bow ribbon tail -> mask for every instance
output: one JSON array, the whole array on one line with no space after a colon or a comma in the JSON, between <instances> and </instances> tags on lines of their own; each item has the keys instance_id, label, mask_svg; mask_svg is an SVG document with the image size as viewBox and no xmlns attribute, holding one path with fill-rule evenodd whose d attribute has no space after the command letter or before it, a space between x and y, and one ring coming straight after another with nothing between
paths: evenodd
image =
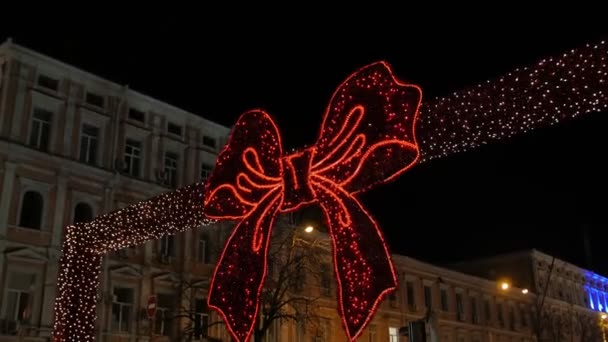
<instances>
[{"instance_id":1,"label":"bow ribbon tail","mask_svg":"<svg viewBox=\"0 0 608 342\"><path fill-rule=\"evenodd\" d=\"M217 310L224 320L231 335L239 342L248 341L254 327L259 307L260 294L266 277L267 253L268 244L271 235L275 214L282 204L281 188L277 187L269 191L242 221L237 226L228 240L216 267L208 295L208 307ZM239 302L233 299L240 298Z\"/></svg>"},{"instance_id":2,"label":"bow ribbon tail","mask_svg":"<svg viewBox=\"0 0 608 342\"><path fill-rule=\"evenodd\" d=\"M333 244L334 256L334 266L338 287L338 306L349 341L353 341L360 335L371 319L382 298L397 288L397 279L391 258L381 233L376 223L357 200L357 199L343 189L328 180L318 179L314 184L317 198L325 214Z\"/></svg>"}]
</instances>

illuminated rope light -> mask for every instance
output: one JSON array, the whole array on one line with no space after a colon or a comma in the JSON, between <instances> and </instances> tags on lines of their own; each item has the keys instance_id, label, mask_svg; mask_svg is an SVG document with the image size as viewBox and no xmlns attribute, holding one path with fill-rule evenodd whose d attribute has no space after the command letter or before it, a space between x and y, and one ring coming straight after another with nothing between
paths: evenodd
<instances>
[{"instance_id":1,"label":"illuminated rope light","mask_svg":"<svg viewBox=\"0 0 608 342\"><path fill-rule=\"evenodd\" d=\"M68 227L63 245L63 254L61 258L61 267L58 279L58 288L55 303L55 319L53 333L53 341L93 341L96 316L96 306L102 257L107 252L145 243L146 241L158 239L163 236L209 224L213 222L203 216L203 205L204 183L197 183L172 192L159 195L149 200L138 203L117 211L103 215L88 223Z\"/></svg>"},{"instance_id":2,"label":"illuminated rope light","mask_svg":"<svg viewBox=\"0 0 608 342\"><path fill-rule=\"evenodd\" d=\"M256 110L244 113L238 121L227 145L219 156L214 170L209 179L205 203L205 212L210 217L218 219L236 219L240 221L227 242L215 270L208 295L208 306L219 312L235 340L239 342L248 341L254 328L260 304L260 297L267 271L267 256L272 227L277 213L294 211L305 205L318 202L324 212L333 244L334 267L338 286L338 309L349 340L355 341L372 317L383 297L397 288L397 279L392 261L378 225L353 194L392 179L416 163L419 153L415 138L414 127L422 93L417 86L401 83L394 78L387 64L380 62L362 68L346 80L335 92L326 111L320 135L315 145L287 155L283 154L280 133L272 119L264 111Z\"/></svg>"},{"instance_id":3,"label":"illuminated rope light","mask_svg":"<svg viewBox=\"0 0 608 342\"><path fill-rule=\"evenodd\" d=\"M354 340L362 332L383 296L397 287L393 266L377 225L353 195L395 177L416 163L467 150L492 141L583 114L608 110L608 97L606 85L608 47L603 42L567 52L560 57L543 60L534 66L517 70L496 81L489 81L476 87L425 103L420 109L419 127L415 128L416 111L412 108L413 98L401 99L391 97L401 91L419 88L396 82L386 64L377 63L362 69L342 84L334 96L326 114L319 141L314 147L283 156L278 131L270 118L262 110L243 114L228 146L247 146L239 157L220 162L240 166L228 172L234 177L221 184L217 169L227 169L219 163L210 182L205 208L216 217L243 219L230 238L231 243L246 247L244 252L256 256L253 260L243 259L227 244L215 272L210 291L217 293L208 301L220 301L213 307L221 312L229 327L239 326L229 331L237 340L251 333L250 326L257 314L258 302L250 302L260 294L251 292L242 297L227 297L225 293L239 293L247 283L250 291L259 290L266 273L266 250L274 216L277 212L292 211L303 205L318 201L325 211L334 243L334 265L338 282L339 310L349 339ZM54 341L93 341L96 300L102 254L211 222L203 217L203 183L184 188L100 217L88 224L68 227L61 262L55 311ZM241 320L231 305L238 298L249 314ZM380 112L386 126L374 126L374 119L365 113L375 110ZM243 273L252 269L249 262L264 266L262 272ZM234 139L235 132L248 132L242 139L244 144ZM357 222L357 228L350 227L352 222ZM362 103L351 102L366 98Z\"/></svg>"},{"instance_id":4,"label":"illuminated rope light","mask_svg":"<svg viewBox=\"0 0 608 342\"><path fill-rule=\"evenodd\" d=\"M518 69L494 81L488 81L466 90L456 92L450 95L423 103L417 130L422 162L464 151L486 144L494 140L506 138L544 126L553 125L563 120L573 118L586 113L606 111L608 107L608 44L604 41L597 44L588 44L583 47L571 50L558 57L544 59L532 66Z\"/></svg>"}]
</instances>

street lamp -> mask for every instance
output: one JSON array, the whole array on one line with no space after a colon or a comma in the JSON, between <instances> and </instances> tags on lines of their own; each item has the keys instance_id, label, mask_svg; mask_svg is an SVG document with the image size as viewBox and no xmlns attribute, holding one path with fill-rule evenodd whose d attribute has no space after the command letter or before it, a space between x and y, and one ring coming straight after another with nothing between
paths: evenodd
<instances>
[{"instance_id":1,"label":"street lamp","mask_svg":"<svg viewBox=\"0 0 608 342\"><path fill-rule=\"evenodd\" d=\"M308 226L303 230L307 233L312 233L314 231L314 227L310 225Z\"/></svg>"},{"instance_id":2,"label":"street lamp","mask_svg":"<svg viewBox=\"0 0 608 342\"><path fill-rule=\"evenodd\" d=\"M509 283L505 282L502 282L501 285L501 289L506 291L507 290L508 290L510 286Z\"/></svg>"},{"instance_id":3,"label":"street lamp","mask_svg":"<svg viewBox=\"0 0 608 342\"><path fill-rule=\"evenodd\" d=\"M523 290L522 288L522 294L528 294L529 290L528 292L528 289L524 288Z\"/></svg>"}]
</instances>

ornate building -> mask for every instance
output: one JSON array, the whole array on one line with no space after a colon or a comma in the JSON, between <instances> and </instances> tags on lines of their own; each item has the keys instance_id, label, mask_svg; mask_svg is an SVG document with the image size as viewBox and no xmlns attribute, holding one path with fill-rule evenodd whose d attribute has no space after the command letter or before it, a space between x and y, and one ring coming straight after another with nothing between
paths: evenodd
<instances>
[{"instance_id":1,"label":"ornate building","mask_svg":"<svg viewBox=\"0 0 608 342\"><path fill-rule=\"evenodd\" d=\"M0 341L48 341L52 325L58 263L64 227L73 222L84 221L181 186L205 179L212 169L219 150L231 129L9 42L0 45L0 332ZM383 302L375 317L359 340L369 342L408 341L398 333L409 321L428 318L427 331L437 341L463 342L530 341L535 338L538 302L547 293L545 307L570 318L576 340L595 341L596 311L607 311L606 278L533 250L529 253L457 265L452 268L444 268L399 255L393 257L399 274L400 288ZM215 224L109 254L104 261L98 304L97 337L98 341L179 341L201 334L208 340L230 341L229 336L215 314L207 311L205 297L215 262L232 226L228 224ZM305 221L291 219L280 223L307 238L292 240L291 248L302 245L319 252L318 276L300 273L292 285L315 306L315 322L273 320L265 334L266 341L344 341L345 337L336 310L335 285L329 251L331 244L320 226L314 238L301 232ZM591 325L578 329L573 312L589 315ZM147 308L151 294L155 296L157 309L154 317L148 317ZM275 275L280 272L281 263L277 261L270 267ZM518 287L502 288L502 277ZM554 329L543 328L542 336L556 335Z\"/></svg>"}]
</instances>

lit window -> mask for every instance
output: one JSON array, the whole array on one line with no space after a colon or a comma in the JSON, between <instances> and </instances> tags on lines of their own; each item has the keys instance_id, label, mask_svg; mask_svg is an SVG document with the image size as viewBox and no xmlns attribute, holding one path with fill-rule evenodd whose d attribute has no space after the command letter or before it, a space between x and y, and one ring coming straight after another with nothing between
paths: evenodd
<instances>
[{"instance_id":1,"label":"lit window","mask_svg":"<svg viewBox=\"0 0 608 342\"><path fill-rule=\"evenodd\" d=\"M399 342L398 328L396 327L389 327L389 342Z\"/></svg>"}]
</instances>

